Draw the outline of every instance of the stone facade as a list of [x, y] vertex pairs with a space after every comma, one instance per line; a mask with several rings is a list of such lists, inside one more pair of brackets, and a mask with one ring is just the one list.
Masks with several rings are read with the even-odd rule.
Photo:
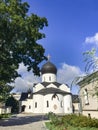
[[98, 95], [96, 95], [96, 92], [98, 92], [98, 71], [96, 72], [95, 72], [87, 76], [77, 84], [80, 86], [80, 94], [79, 94], [81, 101], [82, 109], [82, 113], [87, 116], [90, 115], [92, 117], [98, 118]]

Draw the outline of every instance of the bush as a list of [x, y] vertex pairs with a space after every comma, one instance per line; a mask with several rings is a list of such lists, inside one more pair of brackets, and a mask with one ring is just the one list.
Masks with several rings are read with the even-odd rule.
[[0, 119], [7, 118], [11, 117], [10, 116], [10, 114], [0, 114]]
[[82, 115], [78, 115], [72, 114], [70, 115], [66, 115], [62, 117], [62, 121], [63, 123], [66, 127], [70, 126], [77, 127], [93, 127], [98, 128], [98, 119], [91, 119], [85, 116]]
[[[98, 119], [96, 119], [92, 118], [92, 119], [88, 117], [81, 115], [72, 114], [63, 116], [64, 117], [59, 117], [53, 113], [49, 113], [49, 118], [51, 121], [51, 125], [57, 127], [58, 127], [59, 130], [61, 130], [59, 129], [63, 130], [65, 128], [69, 128], [71, 126], [74, 128], [72, 129], [77, 128], [77, 130], [83, 130], [81, 129], [79, 128], [84, 128], [82, 129], [84, 130], [85, 127], [85, 129], [86, 130], [86, 128], [89, 129], [87, 128], [92, 128], [92, 129], [93, 130], [93, 128], [97, 128], [98, 128]], [[61, 128], [62, 126], [62, 129]]]

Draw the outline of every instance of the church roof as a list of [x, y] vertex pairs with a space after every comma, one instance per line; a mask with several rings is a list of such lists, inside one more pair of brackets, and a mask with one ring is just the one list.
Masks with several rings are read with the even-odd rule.
[[28, 97], [28, 93], [22, 93], [20, 99], [20, 101], [26, 100]]
[[53, 84], [58, 87], [61, 85], [60, 83], [56, 82], [49, 82], [51, 83], [47, 82], [42, 82], [41, 84], [45, 87], [51, 84]]
[[77, 84], [77, 85], [81, 86], [81, 87], [86, 85], [94, 81], [98, 81], [98, 71], [96, 71], [83, 77], [82, 78]]
[[32, 94], [38, 94], [45, 95], [53, 93], [65, 95], [68, 94], [72, 94], [68, 92], [66, 92], [57, 88], [56, 88], [50, 87], [52, 88], [45, 88], [38, 91]]
[[47, 73], [51, 73], [56, 74], [57, 73], [57, 69], [55, 65], [49, 61], [43, 65], [41, 69], [41, 73], [43, 74]]

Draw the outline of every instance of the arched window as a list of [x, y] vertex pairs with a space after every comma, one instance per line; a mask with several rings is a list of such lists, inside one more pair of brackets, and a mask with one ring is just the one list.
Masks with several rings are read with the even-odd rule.
[[31, 106], [29, 104], [29, 109], [31, 109]]
[[59, 98], [57, 94], [55, 92], [52, 97], [52, 101], [54, 98], [58, 98], [56, 99], [59, 100]]
[[63, 101], [61, 101], [61, 109], [63, 106]]
[[47, 101], [47, 107], [49, 107], [49, 101]]
[[49, 81], [51, 81], [51, 77], [49, 75]]
[[35, 108], [37, 108], [37, 102], [35, 102]]
[[88, 93], [87, 89], [84, 89], [84, 97], [85, 105], [89, 105], [88, 94]]

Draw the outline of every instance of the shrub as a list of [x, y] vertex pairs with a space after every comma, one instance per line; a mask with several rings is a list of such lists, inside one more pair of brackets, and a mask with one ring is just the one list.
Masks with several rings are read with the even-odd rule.
[[10, 114], [0, 114], [0, 119], [5, 118], [9, 118], [10, 116]]
[[70, 126], [68, 125], [75, 127], [94, 127], [98, 128], [98, 119], [91, 119], [85, 116], [81, 115], [78, 115], [73, 114], [69, 115], [65, 115], [62, 119], [64, 120], [62, 120], [65, 126]]
[[62, 126], [65, 128], [68, 128], [70, 126], [77, 128], [78, 128], [78, 130], [80, 130], [80, 128], [82, 128], [86, 127], [90, 128], [93, 127], [91, 128], [95, 127], [93, 128], [98, 128], [98, 119], [91, 119], [85, 116], [81, 115], [72, 114], [63, 116], [64, 117], [59, 117], [53, 113], [50, 113], [49, 116], [50, 118], [49, 119], [51, 120], [51, 124], [55, 125], [53, 126], [59, 126], [57, 127]]

